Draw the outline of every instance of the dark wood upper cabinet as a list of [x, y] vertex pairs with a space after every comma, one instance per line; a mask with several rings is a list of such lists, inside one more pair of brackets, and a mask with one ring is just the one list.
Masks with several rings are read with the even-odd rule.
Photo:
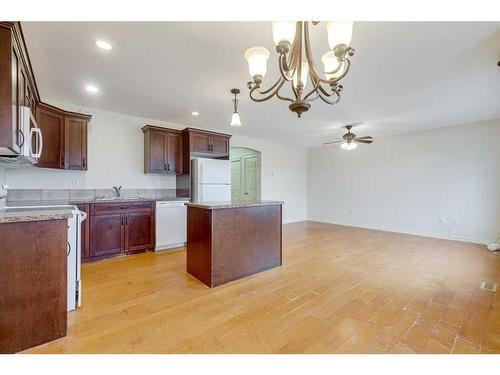
[[213, 154], [216, 155], [228, 156], [229, 154], [229, 137], [225, 136], [220, 136], [215, 135], [211, 136], [211, 149]]
[[90, 115], [83, 114], [66, 111], [54, 106], [44, 103], [39, 103], [37, 107], [37, 123], [42, 132], [43, 140], [43, 148], [41, 157], [38, 162], [38, 167], [74, 170], [87, 170], [88, 163], [87, 158], [87, 138], [88, 124], [91, 118]]
[[144, 173], [167, 174], [183, 174], [182, 151], [182, 137], [181, 132], [177, 130], [146, 125], [141, 129], [144, 133]]
[[228, 158], [229, 156], [230, 141], [231, 135], [213, 132], [190, 128], [187, 128], [182, 131], [188, 135], [189, 143], [188, 152], [197, 155], [205, 157], [224, 158]]
[[167, 132], [167, 173], [182, 174], [182, 167], [183, 163], [182, 156], [182, 137], [181, 133], [177, 132]]
[[66, 116], [64, 122], [65, 169], [76, 170], [87, 170], [87, 128], [88, 124], [85, 119], [70, 116]]
[[211, 147], [210, 135], [207, 133], [194, 131], [190, 131], [190, 152], [202, 154], [210, 154], [210, 145]]
[[166, 172], [165, 158], [166, 152], [166, 146], [165, 136], [163, 132], [152, 131], [145, 134], [145, 150], [147, 150], [145, 154], [145, 173], [156, 173], [161, 174]]
[[39, 128], [41, 129], [44, 143], [41, 156], [38, 160], [37, 166], [40, 167], [62, 169], [66, 168], [65, 167], [63, 143], [64, 145], [64, 130], [65, 126], [64, 121], [64, 116], [61, 111], [50, 106], [46, 106], [42, 103], [37, 108], [36, 118]]
[[16, 155], [20, 153], [24, 140], [28, 138], [28, 134], [22, 134], [20, 118], [22, 109], [22, 106], [28, 106], [35, 113], [36, 104], [40, 99], [34, 78], [21, 27], [19, 22], [6, 22], [0, 21], [0, 141], [0, 151], [2, 155]]
[[42, 133], [43, 143], [42, 153], [36, 166], [48, 168], [82, 170], [87, 170], [87, 126], [92, 116], [64, 110], [41, 102], [21, 27], [20, 22], [6, 22], [0, 21], [0, 153], [4, 155], [15, 155], [21, 153], [21, 147], [29, 135], [22, 132], [20, 119], [23, 107], [29, 107], [36, 118]]

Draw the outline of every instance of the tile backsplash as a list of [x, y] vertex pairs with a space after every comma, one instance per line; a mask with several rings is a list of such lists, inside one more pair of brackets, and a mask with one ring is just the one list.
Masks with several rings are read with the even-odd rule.
[[[89, 200], [100, 197], [113, 197], [116, 195], [113, 189], [8, 189], [7, 201], [30, 201], [49, 200], [60, 201], [83, 200]], [[176, 189], [121, 189], [121, 197], [133, 197], [157, 199], [161, 199], [174, 198], [179, 196]]]

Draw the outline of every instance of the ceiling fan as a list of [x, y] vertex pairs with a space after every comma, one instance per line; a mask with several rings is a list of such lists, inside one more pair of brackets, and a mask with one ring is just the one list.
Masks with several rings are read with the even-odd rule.
[[347, 129], [347, 133], [342, 136], [342, 138], [338, 138], [332, 141], [323, 143], [323, 145], [337, 144], [340, 143], [342, 148], [346, 150], [351, 150], [356, 148], [358, 143], [362, 143], [369, 144], [373, 142], [373, 137], [371, 136], [358, 137], [353, 133], [351, 133], [352, 125], [347, 125], [345, 128]]

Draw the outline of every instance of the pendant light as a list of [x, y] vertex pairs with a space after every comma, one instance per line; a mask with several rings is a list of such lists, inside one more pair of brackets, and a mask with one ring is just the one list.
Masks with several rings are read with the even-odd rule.
[[232, 94], [234, 94], [233, 104], [234, 106], [234, 112], [233, 112], [230, 125], [236, 127], [238, 127], [242, 125], [241, 123], [240, 116], [237, 110], [238, 105], [239, 101], [236, 96], [240, 93], [240, 90], [234, 87], [231, 91]]

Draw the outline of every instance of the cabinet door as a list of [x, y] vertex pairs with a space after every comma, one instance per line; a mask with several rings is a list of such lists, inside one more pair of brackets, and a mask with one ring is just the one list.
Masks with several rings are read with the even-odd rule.
[[28, 138], [28, 134], [24, 135], [22, 132], [20, 118], [22, 101], [20, 100], [22, 93], [21, 86], [22, 86], [20, 70], [21, 62], [19, 58], [20, 54], [15, 46], [14, 40], [12, 41], [11, 62], [11, 71], [12, 103], [12, 115], [13, 149], [15, 153], [20, 153], [24, 140]]
[[87, 170], [87, 121], [79, 118], [70, 117], [66, 116], [64, 120], [64, 125], [65, 165], [65, 169], [76, 170]]
[[159, 173], [161, 174], [166, 173], [166, 137], [164, 133], [151, 131], [149, 145], [150, 149], [149, 156], [149, 173]]
[[39, 106], [37, 109], [37, 121], [38, 125], [41, 130], [43, 138], [43, 148], [41, 157], [38, 160], [37, 166], [40, 167], [64, 169], [65, 165], [63, 145], [64, 145], [64, 117], [61, 112], [51, 108]]
[[229, 140], [227, 137], [221, 136], [211, 136], [211, 150], [214, 155], [220, 156], [224, 156], [229, 155]]
[[153, 229], [152, 216], [150, 212], [146, 213], [130, 213], [125, 215], [125, 252], [131, 252], [143, 251], [153, 247]]
[[167, 133], [167, 173], [172, 174], [182, 174], [182, 138], [180, 133]]
[[210, 140], [210, 136], [207, 134], [199, 132], [191, 132], [191, 152], [196, 153], [201, 153], [206, 154], [210, 153], [211, 145]]
[[120, 254], [124, 249], [124, 221], [125, 215], [117, 214], [107, 215], [91, 216], [90, 221], [90, 237], [91, 241], [90, 248], [90, 257], [102, 257]]

